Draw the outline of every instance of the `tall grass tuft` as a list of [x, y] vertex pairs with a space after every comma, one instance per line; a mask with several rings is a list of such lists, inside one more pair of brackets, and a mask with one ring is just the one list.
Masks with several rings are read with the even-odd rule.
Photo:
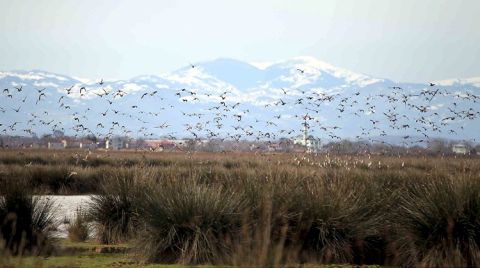
[[433, 180], [425, 180], [407, 185], [399, 192], [398, 201], [398, 209], [392, 216], [395, 222], [395, 229], [399, 231], [395, 240], [396, 264], [410, 266], [438, 267], [442, 266], [455, 267], [480, 267], [480, 181], [461, 177], [459, 178], [440, 178]]
[[160, 186], [151, 188], [143, 203], [142, 215], [145, 222], [145, 230], [139, 241], [140, 254], [146, 262], [154, 262], [192, 264], [207, 263], [222, 263], [229, 259], [232, 252], [232, 240], [240, 223], [239, 212], [243, 206], [238, 195], [220, 186], [212, 187], [197, 182], [193, 179], [164, 181]]
[[81, 208], [77, 208], [75, 219], [71, 222], [70, 223], [67, 229], [68, 233], [68, 238], [73, 242], [82, 242], [86, 241], [89, 237], [89, 228], [88, 224], [87, 215]]
[[136, 195], [139, 193], [137, 185], [138, 176], [143, 174], [141, 170], [131, 170], [127, 172], [121, 170], [116, 173], [106, 178], [101, 187], [101, 193], [92, 197], [89, 207], [88, 214], [88, 218], [95, 223], [96, 229], [96, 237], [99, 242], [106, 244], [114, 244], [128, 241], [132, 236], [136, 228], [135, 224], [138, 218], [138, 207], [136, 203]]
[[[289, 242], [293, 245], [299, 243], [300, 250], [299, 259], [302, 262], [329, 263], [352, 263], [361, 264], [378, 262], [383, 253], [381, 247], [382, 239], [379, 233], [383, 219], [381, 214], [382, 198], [375, 194], [375, 189], [371, 189], [369, 183], [360, 179], [354, 180], [345, 178], [341, 179], [321, 179], [315, 178], [311, 180], [304, 180], [294, 191], [294, 195], [290, 201], [291, 205], [289, 209], [290, 221], [294, 239]], [[375, 253], [368, 250], [373, 247], [379, 248], [379, 252]]]
[[10, 181], [7, 183], [3, 183], [0, 194], [0, 244], [2, 244], [5, 251], [10, 255], [23, 255], [28, 254], [37, 255], [50, 253], [53, 249], [52, 236], [57, 227], [57, 223], [54, 217], [54, 205], [51, 201], [32, 196], [29, 189], [26, 184], [20, 181]]

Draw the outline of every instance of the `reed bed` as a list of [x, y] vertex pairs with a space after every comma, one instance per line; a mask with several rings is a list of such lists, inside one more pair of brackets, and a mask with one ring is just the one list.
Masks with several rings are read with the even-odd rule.
[[131, 242], [134, 246], [134, 254], [139, 262], [265, 266], [308, 264], [370, 264], [404, 266], [480, 266], [480, 160], [475, 158], [420, 156], [339, 155], [216, 153], [218, 154], [196, 153], [191, 154], [130, 152], [94, 152], [76, 162], [72, 160], [77, 152], [49, 152], [33, 151], [23, 155], [14, 150], [0, 154], [0, 182], [6, 183], [22, 178], [46, 192], [96, 193], [87, 217], [97, 225], [96, 238], [102, 243], [118, 243]]

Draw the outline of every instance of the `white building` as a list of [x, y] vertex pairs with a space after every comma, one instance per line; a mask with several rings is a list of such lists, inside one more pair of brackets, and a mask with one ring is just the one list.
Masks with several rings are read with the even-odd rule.
[[63, 140], [59, 142], [48, 142], [48, 149], [65, 149], [67, 145], [67, 144], [66, 140]]
[[116, 136], [110, 139], [107, 139], [105, 143], [105, 147], [106, 149], [119, 150], [123, 149], [128, 148], [128, 144], [125, 138]]
[[97, 144], [93, 142], [89, 141], [85, 141], [81, 143], [80, 144], [80, 148], [85, 149], [93, 150], [97, 148]]
[[304, 131], [303, 135], [300, 135], [295, 138], [293, 142], [296, 145], [300, 145], [306, 147], [306, 151], [309, 152], [317, 152], [321, 150], [321, 140], [312, 136], [313, 135], [308, 135], [308, 130], [305, 123]]
[[468, 153], [468, 149], [466, 145], [464, 144], [457, 144], [453, 145], [452, 149], [453, 153], [458, 154], [466, 154]]

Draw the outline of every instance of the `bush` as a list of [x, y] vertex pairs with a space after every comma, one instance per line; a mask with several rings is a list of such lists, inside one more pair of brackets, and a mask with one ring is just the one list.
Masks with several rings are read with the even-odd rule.
[[142, 171], [136, 170], [125, 172], [121, 170], [111, 176], [106, 178], [101, 187], [101, 194], [93, 196], [88, 212], [88, 216], [89, 220], [93, 221], [96, 226], [96, 238], [100, 243], [109, 244], [121, 243], [129, 240], [136, 229], [135, 223], [138, 217], [137, 206], [135, 202], [138, 191], [137, 182], [138, 176], [142, 174]]
[[267, 266], [294, 265], [300, 263], [349, 263], [362, 264], [383, 263], [385, 241], [381, 234], [384, 219], [381, 214], [385, 211], [385, 198], [377, 185], [364, 179], [336, 178], [332, 179], [321, 176], [301, 177], [293, 173], [277, 170], [264, 179], [254, 178], [244, 181], [241, 188], [248, 200], [249, 213], [247, 224], [248, 228], [241, 239], [247, 242], [237, 248], [239, 256], [235, 256], [235, 264], [253, 266]]
[[396, 263], [402, 265], [436, 267], [442, 266], [459, 267], [480, 267], [480, 181], [466, 178], [446, 179], [448, 178], [422, 181], [408, 185], [399, 193], [398, 202], [398, 210], [391, 216], [396, 223], [394, 226], [398, 233], [394, 243], [397, 254]]
[[36, 255], [49, 253], [53, 249], [52, 244], [52, 233], [56, 230], [57, 224], [54, 217], [54, 205], [51, 201], [32, 196], [28, 188], [25, 183], [11, 181], [2, 185], [2, 190], [0, 198], [0, 243], [4, 245], [4, 249], [11, 255], [18, 255], [31, 254]]
[[240, 163], [238, 161], [234, 161], [226, 160], [223, 164], [223, 166], [227, 169], [231, 169], [238, 168], [240, 167]]
[[142, 204], [142, 216], [144, 216], [145, 226], [144, 234], [140, 236], [139, 246], [141, 255], [145, 261], [154, 262], [194, 264], [203, 263], [222, 263], [228, 259], [232, 252], [231, 238], [234, 237], [240, 223], [239, 214], [242, 204], [238, 195], [234, 194], [219, 186], [213, 187], [198, 183], [194, 180], [172, 180], [150, 190]]
[[74, 221], [70, 223], [67, 229], [68, 233], [68, 238], [73, 242], [82, 242], [86, 241], [89, 237], [89, 228], [88, 223], [85, 212], [83, 212], [81, 208], [78, 208], [77, 211], [76, 216]]
[[[353, 263], [357, 264], [372, 263], [378, 263], [383, 253], [381, 246], [383, 242], [380, 233], [383, 221], [382, 214], [382, 197], [375, 193], [375, 186], [362, 179], [351, 180], [346, 178], [330, 179], [315, 178], [311, 179], [305, 179], [296, 187], [292, 190], [291, 198], [285, 198], [284, 204], [287, 208], [290, 228], [293, 234], [287, 242], [300, 249], [299, 258], [300, 262], [333, 263]], [[372, 248], [378, 248], [377, 252], [368, 251]]]

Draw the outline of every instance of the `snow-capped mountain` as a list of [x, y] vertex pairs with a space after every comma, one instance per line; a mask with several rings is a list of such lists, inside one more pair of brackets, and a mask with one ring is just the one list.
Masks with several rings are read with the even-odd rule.
[[220, 59], [195, 64], [164, 74], [139, 76], [126, 80], [114, 80], [105, 78], [83, 79], [36, 70], [28, 71], [0, 71], [0, 130], [5, 134], [45, 133], [57, 129], [80, 134], [119, 134], [153, 136], [165, 135], [213, 137], [243, 135], [265, 138], [300, 135], [303, 124], [307, 123], [312, 135], [334, 138], [385, 135], [422, 136], [451, 136], [473, 139], [480, 133], [480, 125], [476, 120], [479, 115], [480, 78], [443, 80], [432, 84], [398, 83], [390, 80], [377, 78], [336, 67], [311, 57], [297, 57], [292, 59], [268, 63], [248, 63], [231, 59]]

